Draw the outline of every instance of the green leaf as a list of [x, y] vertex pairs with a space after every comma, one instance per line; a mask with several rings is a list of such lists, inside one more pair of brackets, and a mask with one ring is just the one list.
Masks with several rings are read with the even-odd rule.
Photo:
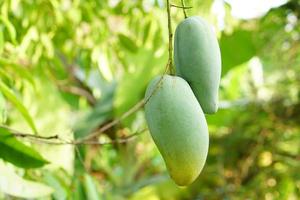
[[64, 186], [57, 177], [48, 171], [46, 171], [45, 174], [44, 179], [46, 183], [50, 186], [55, 189], [54, 193], [52, 194], [55, 200], [63, 200], [67, 199], [67, 195], [68, 195], [65, 187]]
[[[1, 79], [5, 79], [10, 80], [11, 78], [3, 68], [0, 68], [0, 77]], [[1, 57], [0, 59], [0, 65], [1, 63]]]
[[85, 193], [84, 192], [84, 188], [82, 183], [80, 179], [78, 178], [74, 180], [74, 191], [72, 197], [75, 200], [79, 200], [86, 199]]
[[87, 196], [87, 199], [96, 200], [100, 200], [100, 196], [97, 190], [97, 187], [93, 179], [90, 175], [86, 174], [84, 176], [84, 182], [85, 192]]
[[[133, 73], [126, 73], [123, 78], [118, 84], [115, 100], [114, 98], [114, 107], [115, 113], [119, 118], [123, 113], [127, 111], [133, 106], [140, 100], [144, 98], [144, 93], [147, 85], [153, 76], [163, 71], [167, 57], [166, 51], [161, 51], [164, 52], [160, 55], [155, 57], [153, 51], [145, 49], [140, 49], [137, 54], [128, 55], [126, 58], [127, 59], [135, 62], [136, 66], [136, 71]], [[125, 124], [129, 124], [133, 118], [132, 116], [124, 120]]]
[[24, 179], [20, 177], [14, 172], [13, 168], [7, 166], [2, 162], [0, 160], [0, 191], [5, 193], [6, 194], [21, 198], [28, 199], [34, 199], [49, 196], [53, 192], [52, 188], [44, 184], [27, 180]]
[[229, 35], [224, 34], [221, 38], [220, 43], [221, 52], [222, 58], [222, 76], [224, 76], [230, 69], [243, 63], [251, 59], [256, 53], [256, 48], [253, 40], [253, 36], [256, 36], [255, 32], [251, 31], [243, 30], [236, 30], [236, 31]]
[[4, 124], [6, 122], [7, 118], [7, 111], [6, 102], [1, 92], [0, 93], [0, 124]]
[[146, 25], [144, 29], [143, 38], [143, 44], [146, 42], [149, 35], [152, 23], [151, 19]]
[[0, 127], [0, 158], [15, 165], [15, 166], [23, 168], [36, 168], [41, 167], [46, 164], [48, 163], [39, 153], [30, 147], [22, 143], [15, 138], [8, 129], [7, 129]]
[[18, 99], [10, 89], [4, 83], [0, 82], [0, 90], [3, 94], [18, 110], [23, 116], [35, 134], [36, 132], [37, 134], [37, 130], [32, 118], [25, 107]]
[[[5, 58], [1, 58], [0, 56], [0, 65], [7, 66], [9, 66], [11, 71], [17, 74], [22, 78], [26, 79], [27, 80], [34, 86], [35, 86], [34, 80], [31, 73], [25, 68], [22, 66], [9, 60]], [[8, 69], [6, 68], [2, 69], [0, 69], [0, 75], [9, 79], [10, 79], [9, 74], [5, 73], [4, 69]]]
[[3, 22], [7, 29], [12, 42], [15, 44], [17, 43], [16, 40], [16, 31], [12, 23], [6, 18], [2, 16], [0, 16], [0, 20]]
[[3, 32], [4, 30], [2, 29], [4, 29], [2, 25], [0, 25], [0, 56], [2, 54], [4, 46], [4, 37]]
[[162, 46], [161, 45], [163, 39], [162, 35], [162, 31], [161, 29], [157, 29], [157, 31], [155, 32], [152, 45], [153, 49], [158, 49]]
[[111, 83], [113, 84], [107, 89], [108, 90], [103, 92], [103, 96], [101, 98], [96, 104], [94, 109], [93, 109], [76, 125], [74, 134], [76, 139], [77, 138], [83, 137], [89, 134], [103, 123], [108, 120], [112, 118], [113, 112], [113, 100], [115, 93], [116, 87], [115, 83]]
[[128, 50], [133, 53], [136, 53], [138, 51], [138, 47], [137, 46], [133, 40], [127, 36], [123, 34], [120, 34], [118, 35], [119, 39], [121, 45]]
[[291, 195], [295, 189], [294, 181], [290, 178], [287, 176], [283, 176], [278, 185], [278, 189], [280, 196], [279, 194], [279, 198], [283, 200], [287, 200], [292, 199], [291, 196], [293, 195]]

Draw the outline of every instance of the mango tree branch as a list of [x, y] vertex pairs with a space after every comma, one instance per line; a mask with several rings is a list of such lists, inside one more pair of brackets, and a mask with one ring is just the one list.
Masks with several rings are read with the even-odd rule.
[[129, 110], [123, 114], [120, 118], [116, 119], [109, 123], [105, 125], [97, 131], [87, 136], [80, 139], [77, 140], [79, 141], [84, 141], [89, 140], [100, 135], [102, 133], [114, 126], [120, 123], [120, 122], [134, 113], [144, 106], [145, 102], [143, 98], [141, 101], [140, 101], [136, 104]]
[[125, 143], [134, 139], [134, 137], [139, 135], [147, 130], [146, 128], [142, 130], [136, 132], [128, 136], [109, 141], [110, 142], [103, 142], [87, 140], [82, 141], [74, 140], [66, 140], [59, 137], [59, 135], [47, 136], [41, 136], [35, 135], [28, 133], [20, 133], [20, 131], [14, 130], [5, 126], [0, 126], [1, 127], [7, 129], [11, 132], [12, 136], [27, 139], [34, 142], [43, 144], [60, 145], [104, 145], [120, 143]]

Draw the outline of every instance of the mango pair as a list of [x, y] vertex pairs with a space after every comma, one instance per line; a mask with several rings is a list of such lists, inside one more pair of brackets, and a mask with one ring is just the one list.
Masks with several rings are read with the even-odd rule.
[[166, 75], [157, 77], [152, 80], [148, 86], [145, 97], [148, 101], [145, 106], [146, 120], [152, 137], [159, 150], [163, 157], [170, 175], [177, 185], [184, 186], [191, 184], [199, 175], [203, 168], [205, 163], [208, 151], [209, 141], [208, 129], [204, 113], [211, 114], [216, 112], [218, 108], [218, 94], [221, 72], [221, 57], [218, 42], [211, 26], [200, 17], [189, 17], [179, 24], [175, 32], [174, 47], [174, 57], [177, 76]]

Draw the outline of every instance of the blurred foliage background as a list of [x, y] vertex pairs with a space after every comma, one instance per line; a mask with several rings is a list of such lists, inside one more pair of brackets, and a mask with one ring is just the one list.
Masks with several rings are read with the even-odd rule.
[[[220, 94], [220, 109], [216, 115], [206, 115], [210, 131], [210, 148], [206, 166], [195, 183], [185, 188], [178, 188], [167, 175], [165, 165], [148, 132], [142, 109], [93, 140], [107, 142], [139, 133], [133, 138], [124, 143], [115, 143], [107, 145], [59, 145], [47, 144], [24, 138], [6, 138], [12, 132], [7, 127], [26, 133], [35, 133], [44, 137], [56, 135], [66, 141], [87, 136], [120, 116], [143, 98], [146, 85], [155, 75], [162, 74], [167, 61], [168, 32], [165, 0], [86, 0], [0, 0], [0, 122], [2, 127], [0, 133], [0, 199], [71, 199], [144, 200], [237, 199], [295, 200], [300, 198], [300, 39], [300, 4], [299, 0], [283, 1], [265, 1], [203, 0], [186, 0], [186, 5], [194, 7], [187, 12], [189, 16], [198, 15], [207, 19], [215, 28], [220, 44], [223, 64]], [[183, 18], [182, 9], [172, 8], [173, 29]], [[180, 5], [180, 0], [172, 0], [172, 4]], [[237, 11], [251, 16], [238, 16]], [[243, 13], [241, 3], [246, 9]]]

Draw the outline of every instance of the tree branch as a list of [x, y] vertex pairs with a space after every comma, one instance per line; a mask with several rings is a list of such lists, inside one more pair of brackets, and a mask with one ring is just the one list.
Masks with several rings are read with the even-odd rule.
[[[68, 69], [69, 73], [70, 74], [68, 78], [64, 80], [57, 80], [57, 79], [54, 72], [53, 72], [50, 67], [47, 72], [48, 72], [49, 77], [59, 90], [75, 95], [85, 97], [90, 106], [95, 106], [96, 102], [96, 98], [93, 95], [91, 89], [86, 86], [85, 86], [83, 82], [77, 78], [76, 77], [73, 73], [73, 70], [70, 69], [66, 67]], [[73, 86], [67, 83], [71, 82], [71, 81], [76, 83], [76, 84], [80, 86]], [[65, 60], [64, 62], [62, 58], [62, 62], [66, 65], [67, 65]]]
[[84, 141], [89, 140], [100, 135], [102, 133], [114, 126], [116, 125], [129, 116], [134, 113], [145, 105], [145, 102], [143, 98], [141, 101], [140, 101], [136, 104], [130, 109], [121, 116], [120, 118], [116, 119], [109, 123], [105, 125], [97, 131], [87, 136], [77, 140], [81, 141]]
[[80, 141], [78, 140], [72, 140], [68, 141], [59, 137], [58, 135], [48, 136], [43, 136], [33, 135], [29, 133], [21, 133], [18, 131], [12, 129], [5, 126], [0, 126], [0, 127], [5, 128], [7, 128], [11, 132], [13, 136], [28, 139], [32, 141], [34, 141], [38, 143], [56, 145], [73, 145], [77, 146], [78, 145], [106, 145], [120, 143], [125, 143], [132, 140], [137, 136], [141, 134], [147, 130], [147, 128], [132, 134], [126, 137], [122, 138], [118, 138], [109, 142], [103, 142], [87, 140]]
[[65, 92], [79, 96], [85, 97], [90, 105], [94, 106], [96, 104], [96, 100], [94, 96], [90, 93], [87, 91], [79, 87], [63, 85], [59, 84], [57, 84], [57, 87], [61, 90]]

